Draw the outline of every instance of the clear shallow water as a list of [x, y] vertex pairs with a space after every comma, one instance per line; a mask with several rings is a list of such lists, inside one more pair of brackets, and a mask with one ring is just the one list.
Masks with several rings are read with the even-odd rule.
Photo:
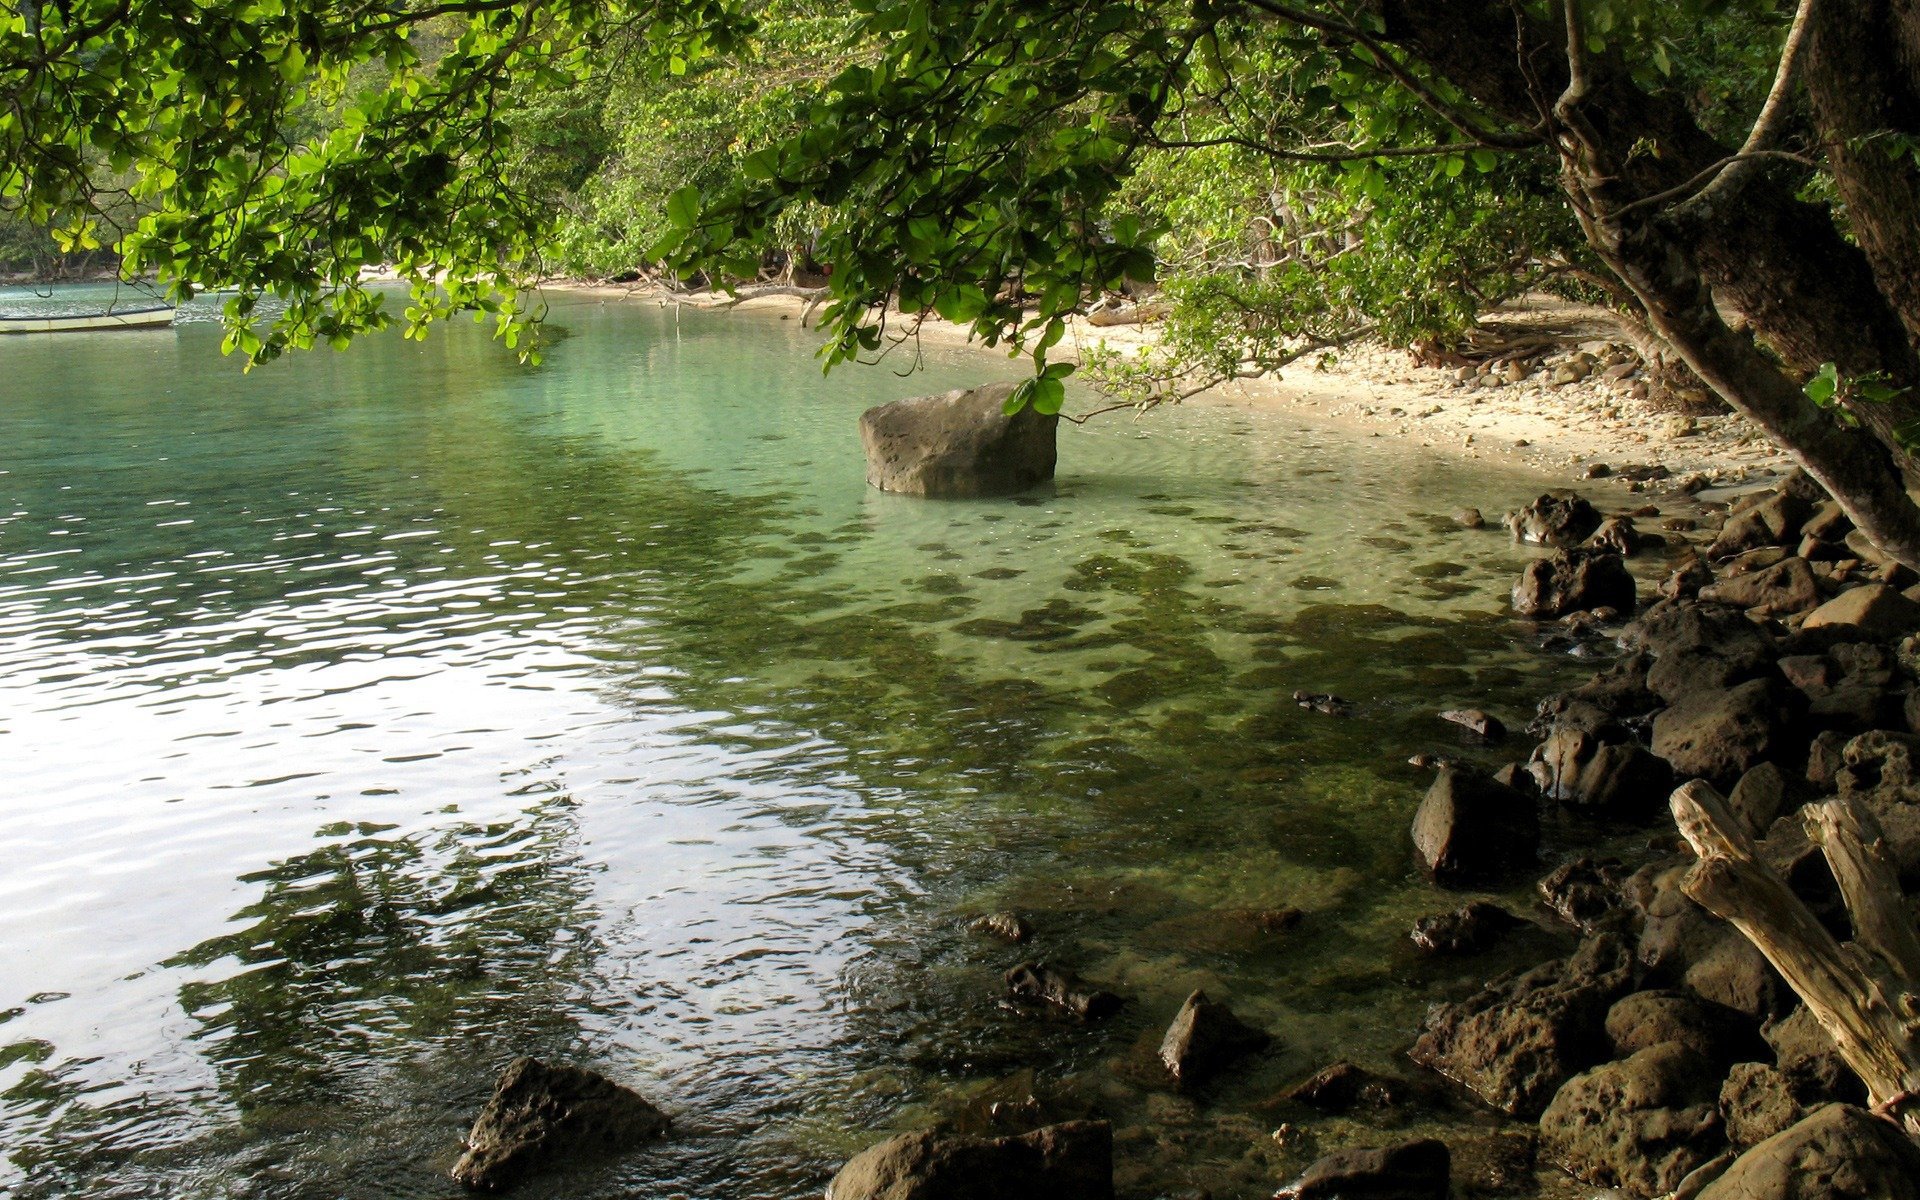
[[[417, 347], [392, 336], [242, 374], [203, 322], [161, 332], [0, 340], [0, 1146], [0, 1189], [24, 1197], [444, 1197], [461, 1133], [506, 1057], [531, 1052], [589, 1063], [639, 1087], [680, 1119], [670, 1143], [533, 1181], [522, 1196], [801, 1197], [880, 1132], [946, 1118], [978, 1126], [986, 1104], [1036, 1085], [1056, 1112], [1101, 1111], [1121, 1128], [1122, 1183], [1137, 1196], [1193, 1185], [1258, 1196], [1297, 1165], [1269, 1141], [1272, 1092], [1338, 1055], [1390, 1062], [1431, 995], [1490, 968], [1415, 964], [1402, 947], [1410, 918], [1449, 904], [1413, 877], [1404, 830], [1423, 784], [1404, 758], [1452, 743], [1435, 710], [1470, 701], [1517, 718], [1565, 672], [1499, 611], [1519, 556], [1498, 534], [1457, 531], [1445, 514], [1519, 502], [1539, 483], [1242, 412], [1198, 407], [1062, 430], [1060, 480], [1020, 499], [933, 504], [867, 490], [852, 422], [864, 406], [1008, 371], [999, 360], [938, 352], [910, 379], [877, 368], [821, 378], [798, 323], [558, 299], [554, 317], [570, 333], [538, 371], [519, 368], [475, 326], [454, 325]], [[964, 933], [959, 917], [1009, 905], [1031, 915], [1042, 954], [1128, 996], [1124, 1015], [1092, 1029], [1036, 1022], [996, 1007], [998, 973], [1026, 954]], [[1194, 1101], [1159, 1088], [1148, 1064], [1165, 1021], [1197, 985], [1276, 1032], [1281, 1049]], [[1358, 705], [1344, 722], [1293, 706], [1294, 688], [1337, 691]], [[1271, 935], [1252, 914], [1289, 905], [1307, 912], [1298, 929]]]

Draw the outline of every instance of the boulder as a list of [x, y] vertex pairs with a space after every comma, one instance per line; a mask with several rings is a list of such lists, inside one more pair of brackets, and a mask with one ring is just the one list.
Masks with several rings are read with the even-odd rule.
[[1731, 556], [1757, 547], [1791, 545], [1799, 540], [1802, 528], [1814, 511], [1813, 502], [1794, 490], [1778, 490], [1768, 493], [1757, 493], [1738, 502], [1730, 512], [1727, 522], [1707, 553], [1707, 557], [1714, 559]]
[[1188, 996], [1164, 1037], [1159, 1052], [1161, 1061], [1176, 1084], [1184, 1086], [1196, 1084], [1242, 1057], [1265, 1048], [1272, 1042], [1268, 1034], [1243, 1022], [1225, 1005], [1211, 1000], [1201, 991], [1196, 990]]
[[866, 410], [859, 423], [866, 454], [868, 483], [881, 490], [933, 497], [980, 497], [1016, 493], [1054, 477], [1058, 415], [1042, 415], [1029, 406], [1010, 418], [1002, 410], [1014, 384], [1000, 383], [895, 402]]
[[1094, 1020], [1111, 1015], [1122, 1007], [1123, 1000], [1113, 993], [1088, 985], [1072, 973], [1035, 962], [1025, 962], [1007, 971], [1004, 979], [1009, 996], [1016, 1001], [1048, 1006], [1082, 1020]]
[[477, 1117], [467, 1137], [467, 1149], [451, 1172], [454, 1180], [473, 1190], [496, 1190], [510, 1185], [549, 1160], [626, 1151], [664, 1136], [671, 1119], [638, 1094], [587, 1069], [524, 1057], [513, 1060], [497, 1079], [494, 1093]]
[[1816, 505], [1812, 514], [1801, 527], [1801, 535], [1828, 543], [1840, 542], [1854, 529], [1853, 524], [1836, 501], [1828, 500]]
[[1508, 729], [1498, 718], [1479, 709], [1449, 709], [1439, 713], [1440, 719], [1458, 726], [1476, 738], [1486, 742], [1496, 742], [1504, 739]]
[[1891, 1124], [1857, 1107], [1830, 1104], [1747, 1151], [1699, 1194], [1698, 1200], [1920, 1200], [1920, 1148]]
[[1787, 779], [1780, 767], [1772, 761], [1764, 761], [1751, 768], [1740, 777], [1727, 797], [1729, 807], [1755, 838], [1762, 837], [1787, 807]]
[[1113, 1200], [1111, 1127], [1104, 1121], [1074, 1121], [1046, 1126], [1020, 1136], [985, 1138], [941, 1135], [930, 1130], [904, 1134], [867, 1149], [846, 1162], [827, 1187], [826, 1200], [968, 1200], [988, 1196], [1010, 1200]]
[[1630, 558], [1640, 551], [1664, 544], [1664, 539], [1659, 536], [1643, 533], [1637, 529], [1632, 518], [1627, 516], [1614, 516], [1606, 519], [1585, 543], [1588, 547]]
[[1808, 1105], [1832, 1101], [1858, 1102], [1866, 1099], [1866, 1089], [1856, 1074], [1846, 1063], [1832, 1038], [1803, 1004], [1783, 1018], [1767, 1024], [1762, 1035], [1775, 1052], [1775, 1065], [1785, 1079], [1795, 1100]]
[[1620, 885], [1625, 873], [1619, 859], [1596, 859], [1591, 856], [1581, 856], [1562, 864], [1537, 882], [1536, 889], [1544, 903], [1565, 921], [1584, 933], [1593, 933], [1619, 911], [1623, 901]]
[[1728, 604], [1751, 611], [1757, 610], [1766, 615], [1780, 615], [1805, 611], [1820, 605], [1821, 595], [1811, 568], [1805, 558], [1789, 557], [1765, 569], [1725, 578], [1699, 590], [1699, 598], [1704, 601]]
[[1538, 1115], [1566, 1079], [1605, 1057], [1608, 1047], [1604, 1026], [1607, 1010], [1629, 989], [1633, 965], [1625, 943], [1609, 932], [1587, 940], [1575, 954], [1498, 980], [1461, 1002], [1434, 1007], [1410, 1053], [1413, 1061], [1458, 1082], [1496, 1108], [1518, 1117]]
[[1723, 691], [1694, 691], [1686, 694], [1655, 718], [1652, 729], [1652, 750], [1682, 778], [1703, 778], [1722, 788], [1729, 788], [1748, 770], [1777, 752], [1781, 713], [1768, 680], [1752, 680]]
[[1691, 691], [1717, 689], [1765, 675], [1778, 654], [1772, 640], [1741, 610], [1731, 606], [1684, 600], [1658, 602], [1623, 632], [1620, 640], [1626, 649], [1645, 652], [1654, 657], [1645, 681], [1649, 690], [1670, 704]]
[[1424, 953], [1437, 956], [1475, 953], [1491, 947], [1507, 932], [1523, 923], [1521, 919], [1499, 905], [1488, 901], [1474, 901], [1455, 911], [1420, 918], [1414, 923], [1410, 936], [1415, 945]]
[[1716, 919], [1683, 894], [1682, 882], [1693, 861], [1691, 856], [1642, 866], [1621, 887], [1630, 910], [1637, 915], [1640, 931], [1636, 947], [1637, 960], [1646, 968], [1646, 985], [1653, 987], [1678, 987], [1762, 1021], [1786, 1012], [1791, 993], [1757, 948], [1728, 923]]
[[1282, 1095], [1286, 1099], [1329, 1114], [1345, 1113], [1359, 1107], [1388, 1107], [1399, 1102], [1406, 1088], [1401, 1081], [1380, 1076], [1343, 1059], [1325, 1067], [1306, 1080], [1286, 1090]]
[[1528, 505], [1506, 516], [1505, 522], [1515, 541], [1561, 548], [1576, 546], [1594, 533], [1602, 523], [1601, 514], [1585, 499], [1569, 489], [1555, 489], [1542, 495]]
[[1637, 602], [1635, 582], [1617, 554], [1581, 549], [1559, 551], [1550, 557], [1529, 562], [1512, 591], [1512, 605], [1518, 615], [1546, 619], [1589, 610], [1611, 609], [1624, 613], [1633, 611]]
[[1415, 815], [1412, 834], [1419, 861], [1438, 883], [1451, 886], [1494, 880], [1532, 865], [1539, 845], [1539, 823], [1534, 801], [1517, 790], [1471, 770], [1443, 766]]
[[1663, 809], [1675, 782], [1669, 764], [1632, 742], [1605, 743], [1598, 737], [1565, 727], [1557, 728], [1535, 752], [1536, 759], [1546, 764], [1548, 781], [1544, 794], [1586, 814], [1611, 820], [1639, 821]]
[[1310, 1166], [1299, 1178], [1276, 1193], [1275, 1200], [1447, 1200], [1450, 1188], [1451, 1156], [1446, 1144], [1434, 1139], [1420, 1139], [1385, 1148], [1343, 1151], [1324, 1157]]
[[1673, 569], [1658, 589], [1661, 596], [1671, 601], [1695, 597], [1701, 589], [1713, 583], [1715, 579], [1713, 572], [1696, 555], [1690, 554]]
[[1806, 1112], [1794, 1096], [1790, 1082], [1774, 1065], [1760, 1062], [1743, 1062], [1733, 1065], [1721, 1088], [1719, 1106], [1728, 1137], [1734, 1146], [1745, 1149], [1780, 1133], [1801, 1119]]
[[1649, 1198], [1672, 1192], [1687, 1175], [1722, 1152], [1726, 1144], [1717, 1107], [1719, 1078], [1705, 1059], [1678, 1043], [1662, 1043], [1573, 1078], [1560, 1089], [1540, 1118], [1540, 1154], [1584, 1182]]
[[1641, 991], [1620, 999], [1609, 1011], [1605, 1026], [1616, 1055], [1624, 1057], [1665, 1042], [1684, 1045], [1720, 1071], [1738, 1061], [1760, 1061], [1771, 1057], [1771, 1051], [1760, 1036], [1753, 1018], [1729, 1008], [1680, 991]]
[[1920, 629], [1920, 603], [1910, 599], [1886, 584], [1868, 583], [1842, 593], [1811, 611], [1802, 625], [1802, 631], [1841, 626], [1857, 631], [1860, 639], [1881, 642], [1889, 642]]

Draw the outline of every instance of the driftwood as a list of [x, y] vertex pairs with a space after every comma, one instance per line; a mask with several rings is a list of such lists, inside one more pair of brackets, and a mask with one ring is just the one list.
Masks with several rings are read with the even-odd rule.
[[1867, 1086], [1874, 1110], [1902, 1125], [1908, 1134], [1920, 1138], [1920, 941], [1877, 820], [1863, 805], [1836, 798], [1808, 805], [1802, 812], [1808, 836], [1820, 847], [1837, 882], [1853, 928], [1853, 940], [1843, 945], [1819, 922], [1779, 874], [1759, 857], [1754, 841], [1712, 785], [1695, 780], [1673, 792], [1670, 803], [1679, 829], [1700, 859], [1683, 882], [1684, 893], [1717, 916], [1732, 923], [1765, 955], [1835, 1042], [1840, 1054]]

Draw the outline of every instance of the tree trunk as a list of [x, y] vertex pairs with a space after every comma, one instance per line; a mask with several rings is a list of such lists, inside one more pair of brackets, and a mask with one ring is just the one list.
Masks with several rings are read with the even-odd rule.
[[1683, 891], [1707, 910], [1735, 925], [1767, 958], [1799, 996], [1868, 1089], [1875, 1110], [1900, 1123], [1910, 1135], [1920, 1137], [1920, 945], [1878, 823], [1863, 806], [1837, 798], [1806, 807], [1807, 835], [1821, 848], [1836, 879], [1853, 926], [1853, 941], [1840, 945], [1777, 872], [1760, 860], [1750, 836], [1719, 794], [1705, 781], [1694, 781], [1673, 792], [1670, 803], [1679, 829], [1700, 859], [1683, 882]]

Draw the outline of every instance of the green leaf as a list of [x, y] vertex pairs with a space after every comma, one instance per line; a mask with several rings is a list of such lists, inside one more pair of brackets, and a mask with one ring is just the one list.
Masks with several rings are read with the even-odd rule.
[[1003, 405], [1003, 415], [1013, 416], [1026, 407], [1032, 397], [1037, 380], [1031, 377], [1021, 381], [1014, 387]]
[[677, 190], [668, 197], [666, 211], [669, 221], [679, 230], [693, 230], [701, 212], [701, 196], [698, 188], [688, 185]]
[[1059, 412], [1064, 402], [1065, 396], [1064, 385], [1059, 378], [1044, 376], [1032, 380], [1031, 403], [1034, 410], [1043, 415], [1053, 415]]
[[1819, 406], [1824, 407], [1831, 405], [1839, 389], [1839, 377], [1836, 364], [1831, 361], [1822, 365], [1816, 373], [1803, 387], [1804, 392], [1812, 402]]

